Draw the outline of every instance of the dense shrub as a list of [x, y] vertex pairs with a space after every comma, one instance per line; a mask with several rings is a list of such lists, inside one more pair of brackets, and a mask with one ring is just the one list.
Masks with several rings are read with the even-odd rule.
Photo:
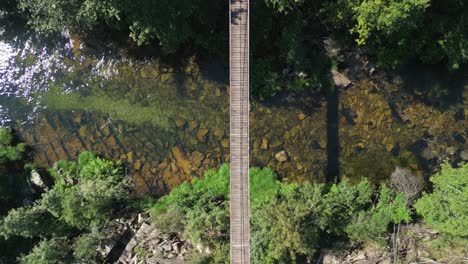
[[[384, 186], [377, 194], [366, 180], [356, 185], [351, 185], [345, 181], [337, 185], [281, 183], [271, 169], [252, 168], [250, 172], [251, 210], [251, 254], [253, 263], [292, 263], [299, 258], [311, 259], [318, 250], [332, 246], [337, 240], [348, 241], [352, 244], [376, 240], [386, 234], [390, 225], [409, 221], [409, 214], [403, 194], [397, 194]], [[184, 232], [185, 237], [196, 243], [213, 248], [215, 253], [209, 261], [228, 262], [226, 251], [229, 243], [229, 166], [223, 165], [218, 171], [210, 170], [203, 179], [195, 179], [190, 183], [185, 183], [176, 188], [168, 195], [160, 199], [153, 208], [152, 217], [159, 227], [167, 231]], [[366, 218], [372, 220], [368, 223], [362, 220]]]
[[23, 198], [22, 193], [25, 186], [26, 180], [22, 167], [24, 163], [26, 147], [25, 143], [18, 143], [14, 142], [12, 132], [6, 128], [0, 128], [0, 201], [3, 206], [0, 209], [0, 215], [13, 206], [14, 206]]
[[0, 220], [0, 234], [7, 239], [17, 236], [29, 238], [41, 238], [42, 242], [36, 245], [30, 254], [21, 258], [21, 263], [69, 263], [75, 260], [81, 263], [93, 263], [96, 259], [96, 246], [98, 241], [105, 236], [99, 232], [104, 226], [126, 202], [129, 196], [130, 181], [123, 175], [121, 162], [113, 162], [100, 158], [89, 152], [83, 152], [79, 157], [77, 162], [67, 161], [60, 161], [56, 167], [50, 170], [56, 184], [31, 205], [10, 210], [6, 216]]
[[20, 262], [24, 264], [33, 264], [56, 263], [64, 263], [67, 259], [67, 255], [69, 254], [69, 250], [68, 245], [69, 241], [65, 239], [53, 238], [54, 239], [43, 240], [36, 245], [33, 249], [31, 253], [20, 258]]
[[430, 180], [434, 185], [434, 189], [432, 193], [424, 193], [422, 197], [415, 203], [415, 207], [418, 213], [422, 216], [425, 223], [439, 231], [454, 237], [463, 238], [467, 239], [468, 235], [468, 163], [462, 164], [459, 168], [455, 168], [447, 163], [443, 163], [441, 172], [431, 177]]
[[427, 63], [434, 63], [445, 62], [450, 69], [456, 70], [468, 61], [468, 38], [467, 23], [468, 6], [466, 2], [454, 0], [387, 0], [383, 1], [377, 0], [356, 0], [352, 1], [344, 0], [337, 1], [326, 1], [322, 11], [330, 23], [336, 27], [348, 30], [356, 37], [357, 44], [367, 46], [370, 54], [374, 56], [378, 64], [385, 67], [395, 67], [410, 60], [418, 59]]

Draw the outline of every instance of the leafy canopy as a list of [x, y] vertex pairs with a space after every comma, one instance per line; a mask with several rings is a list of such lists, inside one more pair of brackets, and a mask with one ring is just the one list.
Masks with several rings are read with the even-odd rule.
[[428, 225], [438, 230], [451, 236], [463, 238], [468, 237], [468, 163], [462, 164], [458, 169], [445, 162], [442, 166], [441, 172], [431, 177], [430, 180], [434, 185], [434, 189], [432, 193], [424, 193], [422, 197], [416, 202], [415, 207], [417, 211]]
[[[347, 240], [358, 243], [370, 240], [376, 240], [387, 232], [389, 225], [409, 221], [410, 215], [405, 202], [403, 194], [398, 194], [383, 186], [377, 194], [377, 204], [372, 199], [376, 194], [371, 185], [365, 180], [356, 185], [351, 185], [345, 181], [337, 185], [284, 183], [278, 181], [277, 177], [271, 169], [250, 168], [251, 225], [252, 263], [294, 263], [301, 256], [310, 259], [320, 248], [331, 246], [336, 239]], [[192, 241], [212, 248], [214, 253], [206, 261], [213, 263], [228, 263], [229, 223], [229, 166], [225, 164], [218, 170], [209, 170], [203, 179], [196, 178], [191, 182], [184, 183], [156, 202], [152, 210], [152, 218], [161, 229], [168, 232], [183, 231], [185, 236]], [[369, 223], [360, 220], [360, 216], [373, 220]], [[360, 238], [363, 233], [365, 239]]]
[[96, 244], [105, 236], [100, 230], [115, 216], [115, 212], [124, 205], [129, 197], [130, 181], [123, 175], [121, 163], [105, 160], [89, 152], [83, 152], [79, 157], [77, 162], [71, 161], [60, 161], [55, 168], [50, 171], [55, 180], [55, 185], [31, 205], [10, 210], [6, 216], [0, 220], [0, 234], [7, 239], [17, 236], [29, 238], [41, 238], [42, 242], [36, 245], [32, 251], [21, 259], [21, 263], [70, 263], [74, 259], [80, 263], [96, 263]]

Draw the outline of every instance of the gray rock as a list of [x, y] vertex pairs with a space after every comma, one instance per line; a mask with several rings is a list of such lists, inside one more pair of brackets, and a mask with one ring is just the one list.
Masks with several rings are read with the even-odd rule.
[[172, 247], [174, 252], [178, 254], [180, 253], [181, 245], [182, 245], [181, 242], [174, 242], [176, 243], [172, 243]]
[[146, 223], [142, 223], [141, 227], [138, 230], [135, 236], [138, 238], [141, 238], [145, 236], [148, 232], [149, 230], [149, 232], [153, 231], [149, 229], [151, 229], [151, 226], [150, 225]]
[[30, 176], [31, 183], [36, 187], [41, 189], [45, 189], [47, 187], [43, 180], [42, 179], [41, 175], [35, 170], [32, 170]]
[[138, 223], [141, 223], [147, 220], [148, 218], [149, 220], [149, 214], [147, 213], [141, 213], [139, 214], [138, 215]]
[[137, 246], [138, 242], [139, 241], [134, 238], [133, 237], [127, 245], [126, 244], [125, 250], [127, 251], [131, 251]]
[[[158, 229], [155, 228], [149, 235], [148, 238], [148, 240], [158, 240], [161, 233]], [[156, 242], [158, 243], [161, 241]]]
[[161, 248], [165, 251], [167, 252], [172, 251], [172, 245], [168, 244], [164, 244], [166, 245], [162, 245]]

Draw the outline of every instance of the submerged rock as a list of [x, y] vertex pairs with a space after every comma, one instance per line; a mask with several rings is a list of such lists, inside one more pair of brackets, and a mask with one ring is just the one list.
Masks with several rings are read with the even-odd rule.
[[202, 143], [206, 141], [206, 137], [209, 131], [209, 130], [205, 128], [200, 128], [202, 129], [199, 129], [196, 136], [198, 141]]
[[267, 139], [265, 138], [263, 138], [261, 144], [260, 149], [264, 150], [268, 149], [268, 145], [269, 143]]
[[185, 120], [183, 118], [177, 117], [174, 121], [177, 127], [179, 127], [179, 128], [184, 126], [185, 124]]
[[298, 117], [298, 119], [302, 121], [303, 120], [304, 120], [306, 116], [305, 115], [304, 113], [299, 113], [297, 117]]
[[289, 158], [287, 152], [284, 150], [281, 151], [275, 154], [275, 156], [276, 160], [280, 162], [284, 162], [288, 161]]

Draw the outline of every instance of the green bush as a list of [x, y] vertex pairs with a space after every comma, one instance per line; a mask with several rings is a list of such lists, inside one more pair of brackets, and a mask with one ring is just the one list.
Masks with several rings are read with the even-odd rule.
[[417, 59], [425, 63], [446, 63], [449, 69], [456, 70], [468, 61], [467, 15], [468, 5], [462, 1], [452, 0], [364, 0], [339, 0], [337, 1], [325, 1], [322, 11], [328, 21], [337, 28], [343, 28], [349, 30], [356, 38], [357, 44], [366, 46], [378, 65], [385, 67], [394, 67], [412, 60]]
[[[50, 171], [55, 180], [55, 185], [43, 194], [41, 199], [36, 200], [33, 205], [18, 208], [9, 211], [7, 215], [0, 221], [0, 234], [7, 239], [15, 236], [44, 239], [26, 256], [22, 257], [22, 263], [63, 263], [66, 252], [74, 253], [66, 258], [73, 258], [80, 263], [89, 263], [98, 262], [96, 256], [96, 245], [103, 236], [99, 231], [112, 219], [121, 206], [125, 205], [129, 196], [130, 186], [129, 179], [123, 175], [121, 163], [102, 159], [89, 152], [83, 152], [79, 157], [77, 162], [67, 161], [58, 161], [58, 166]], [[62, 243], [57, 241], [69, 241]]]
[[70, 242], [66, 239], [54, 238], [47, 240], [43, 240], [37, 244], [29, 254], [20, 258], [20, 263], [25, 264], [63, 263], [71, 263], [67, 256], [69, 252], [68, 243]]
[[24, 162], [26, 149], [26, 145], [22, 143], [15, 144], [11, 130], [6, 128], [0, 128], [0, 202], [4, 205], [0, 209], [0, 215], [10, 208], [14, 207], [23, 197], [23, 193], [26, 183], [25, 173], [22, 169]]
[[[336, 241], [351, 242], [350, 245], [371, 240], [377, 240], [387, 232], [390, 225], [409, 221], [411, 217], [402, 194], [398, 194], [383, 186], [377, 194], [369, 183], [365, 180], [356, 185], [352, 185], [345, 181], [337, 185], [281, 183], [271, 169], [250, 168], [251, 213], [251, 254], [253, 263], [293, 263], [300, 258], [312, 260], [313, 255], [320, 249], [333, 246]], [[225, 254], [229, 244], [229, 165], [223, 165], [218, 171], [210, 170], [203, 179], [195, 179], [190, 183], [184, 183], [156, 202], [152, 210], [152, 217], [158, 226], [167, 232], [184, 232], [184, 236], [193, 242], [208, 246], [213, 250], [214, 254], [197, 260], [197, 263], [227, 263], [229, 254]], [[365, 220], [370, 220], [368, 224]]]
[[418, 213], [422, 216], [425, 223], [439, 231], [454, 237], [463, 238], [467, 239], [468, 235], [468, 163], [463, 164], [458, 168], [454, 168], [448, 163], [443, 163], [441, 172], [431, 177], [430, 180], [434, 185], [434, 189], [432, 193], [424, 193], [420, 199], [414, 205]]
[[386, 186], [382, 186], [378, 194], [378, 202], [369, 209], [371, 210], [361, 211], [351, 216], [352, 218], [351, 222], [345, 229], [345, 231], [348, 235], [351, 241], [358, 242], [365, 242], [374, 241], [382, 243], [385, 242], [384, 237], [387, 233], [388, 229], [391, 224], [407, 223], [411, 220], [410, 212], [407, 207], [405, 197], [403, 193], [396, 193], [387, 187]]

